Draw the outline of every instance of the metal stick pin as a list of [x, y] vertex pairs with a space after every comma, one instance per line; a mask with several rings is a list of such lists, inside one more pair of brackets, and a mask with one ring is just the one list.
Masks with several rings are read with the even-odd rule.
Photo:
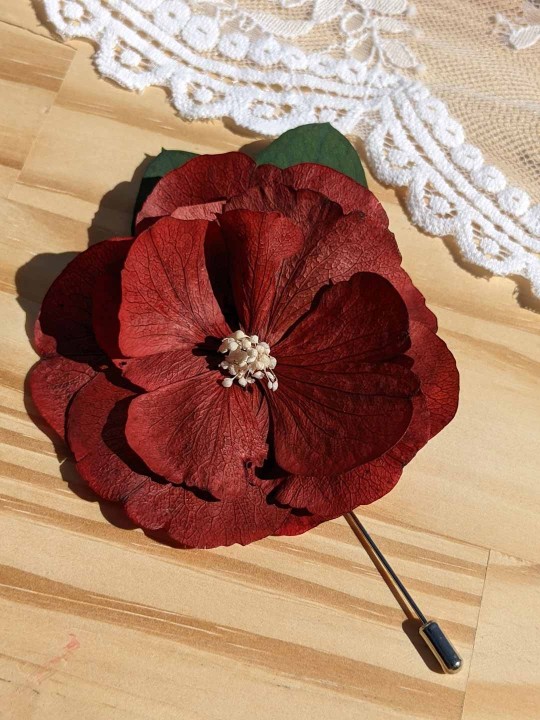
[[457, 673], [462, 667], [462, 659], [439, 626], [435, 621], [427, 619], [388, 562], [368, 532], [353, 511], [344, 515], [352, 530], [371, 556], [370, 549], [387, 575], [391, 580], [395, 589], [399, 592], [413, 610], [421, 624], [419, 632], [428, 647], [437, 660], [445, 673]]

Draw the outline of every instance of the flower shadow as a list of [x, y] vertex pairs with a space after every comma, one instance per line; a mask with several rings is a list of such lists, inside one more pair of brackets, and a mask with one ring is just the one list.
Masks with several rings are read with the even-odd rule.
[[60, 470], [62, 478], [72, 492], [80, 498], [88, 502], [97, 502], [102, 516], [111, 524], [118, 528], [126, 530], [134, 530], [138, 528], [128, 517], [120, 504], [107, 501], [97, 496], [81, 478], [76, 469], [75, 464], [72, 458], [65, 458], [60, 465]]
[[[66, 266], [71, 261], [78, 255], [79, 251], [57, 253], [42, 253], [35, 256], [17, 270], [15, 278], [17, 293], [17, 301], [25, 314], [25, 330], [30, 343], [34, 347], [34, 328], [41, 304], [50, 285]], [[129, 236], [131, 232], [131, 214], [126, 210], [133, 207], [145, 168], [152, 159], [149, 155], [136, 169], [130, 181], [120, 183], [103, 197], [88, 230], [88, 247], [112, 236]], [[100, 499], [84, 482], [76, 472], [74, 463], [65, 444], [51, 428], [42, 420], [33, 403], [29, 389], [30, 370], [24, 381], [24, 400], [25, 408], [31, 420], [52, 442], [59, 464], [62, 477], [72, 492], [88, 502], [98, 502], [103, 517], [116, 526], [125, 529], [132, 529], [136, 527], [126, 516], [120, 505]]]

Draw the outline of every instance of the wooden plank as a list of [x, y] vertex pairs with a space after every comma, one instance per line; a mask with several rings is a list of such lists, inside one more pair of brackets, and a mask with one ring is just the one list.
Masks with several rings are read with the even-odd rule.
[[[29, 415], [23, 381], [35, 358], [28, 337], [45, 290], [74, 253], [109, 235], [127, 233], [144, 157], [158, 152], [162, 146], [211, 153], [243, 148], [249, 152], [265, 143], [227, 122], [185, 122], [176, 116], [161, 88], [133, 94], [97, 77], [91, 64], [92, 46], [82, 42], [60, 43], [47, 37], [26, 0], [20, 3], [0, 2], [0, 31], [7, 40], [0, 54], [0, 84], [7, 99], [0, 108], [0, 310], [3, 331], [0, 346], [0, 637], [0, 715], [17, 720], [153, 718], [198, 720], [290, 717], [331, 718], [460, 718], [465, 700], [465, 720], [496, 718], [527, 720], [540, 715], [535, 659], [538, 583], [540, 494], [534, 430], [538, 425], [540, 336], [540, 316], [520, 307], [512, 295], [512, 280], [476, 278], [461, 267], [441, 240], [427, 237], [411, 226], [395, 193], [368, 179], [383, 203], [404, 256], [404, 264], [440, 319], [441, 333], [457, 356], [462, 378], [461, 406], [456, 420], [412, 462], [395, 491], [361, 512], [369, 528], [424, 610], [440, 621], [465, 657], [465, 672], [450, 678], [432, 671], [404, 631], [402, 613], [343, 520], [332, 521], [299, 538], [271, 538], [248, 547], [186, 553], [156, 544], [124, 520], [113, 505], [97, 501]], [[480, 611], [479, 640], [472, 655]], [[483, 591], [489, 551], [492, 559]]]
[[515, 717], [521, 720], [537, 720], [540, 714], [540, 675], [538, 671], [538, 653], [540, 645], [540, 570], [539, 565], [492, 551], [489, 561], [473, 660], [471, 667], [463, 716], [463, 720], [507, 720]]
[[0, 196], [7, 196], [21, 169], [41, 127], [47, 113], [50, 109], [75, 52], [66, 46], [19, 28], [0, 22], [0, 95], [2, 99], [2, 110], [0, 116]]

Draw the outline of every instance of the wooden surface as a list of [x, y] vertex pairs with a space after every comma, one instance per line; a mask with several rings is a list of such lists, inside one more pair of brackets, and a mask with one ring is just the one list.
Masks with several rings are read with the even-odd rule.
[[370, 182], [387, 209], [409, 272], [440, 319], [441, 333], [457, 357], [462, 377], [461, 406], [456, 420], [412, 462], [395, 492], [360, 514], [427, 614], [439, 619], [465, 657], [465, 671], [451, 678], [433, 671], [395, 601], [343, 520], [332, 521], [299, 538], [266, 540], [245, 548], [182, 552], [153, 543], [138, 530], [126, 529], [108, 504], [98, 504], [27, 414], [23, 380], [35, 358], [26, 334], [46, 288], [65, 263], [92, 241], [127, 230], [142, 159], [166, 147], [213, 153], [252, 145], [257, 139], [225, 123], [185, 123], [176, 117], [161, 89], [132, 94], [97, 78], [91, 64], [92, 47], [83, 42], [58, 43], [37, 20], [27, 0], [0, 0], [0, 312], [3, 339], [0, 345], [0, 717], [12, 720], [221, 720], [433, 718], [439, 720], [532, 720], [540, 717], [539, 627], [540, 609], [540, 484], [538, 475], [540, 316], [517, 305], [511, 281], [479, 279], [460, 267], [443, 241], [422, 235], [409, 224], [394, 193]]

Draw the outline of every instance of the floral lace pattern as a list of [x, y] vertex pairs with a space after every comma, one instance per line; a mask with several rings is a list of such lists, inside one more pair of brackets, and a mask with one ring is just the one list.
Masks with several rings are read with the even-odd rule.
[[42, 0], [48, 17], [62, 37], [85, 37], [98, 43], [95, 64], [101, 74], [137, 91], [154, 84], [168, 87], [179, 114], [190, 119], [228, 117], [241, 126], [263, 135], [277, 135], [290, 128], [310, 122], [330, 122], [342, 132], [358, 136], [364, 141], [370, 165], [377, 178], [390, 185], [408, 187], [407, 206], [414, 223], [435, 236], [454, 236], [466, 260], [495, 274], [527, 278], [533, 293], [540, 297], [540, 205], [532, 206], [526, 191], [509, 185], [504, 175], [495, 167], [484, 162], [480, 149], [466, 142], [462, 127], [415, 76], [421, 65], [406, 40], [415, 33], [411, 20], [415, 10], [408, 0], [223, 0], [213, 3], [194, 0]]
[[520, 50], [531, 47], [537, 43], [540, 39], [540, 3], [536, 0], [524, 0], [521, 13], [509, 20], [505, 15], [498, 13], [495, 18], [497, 25], [503, 29], [504, 36], [508, 43], [513, 49]]

